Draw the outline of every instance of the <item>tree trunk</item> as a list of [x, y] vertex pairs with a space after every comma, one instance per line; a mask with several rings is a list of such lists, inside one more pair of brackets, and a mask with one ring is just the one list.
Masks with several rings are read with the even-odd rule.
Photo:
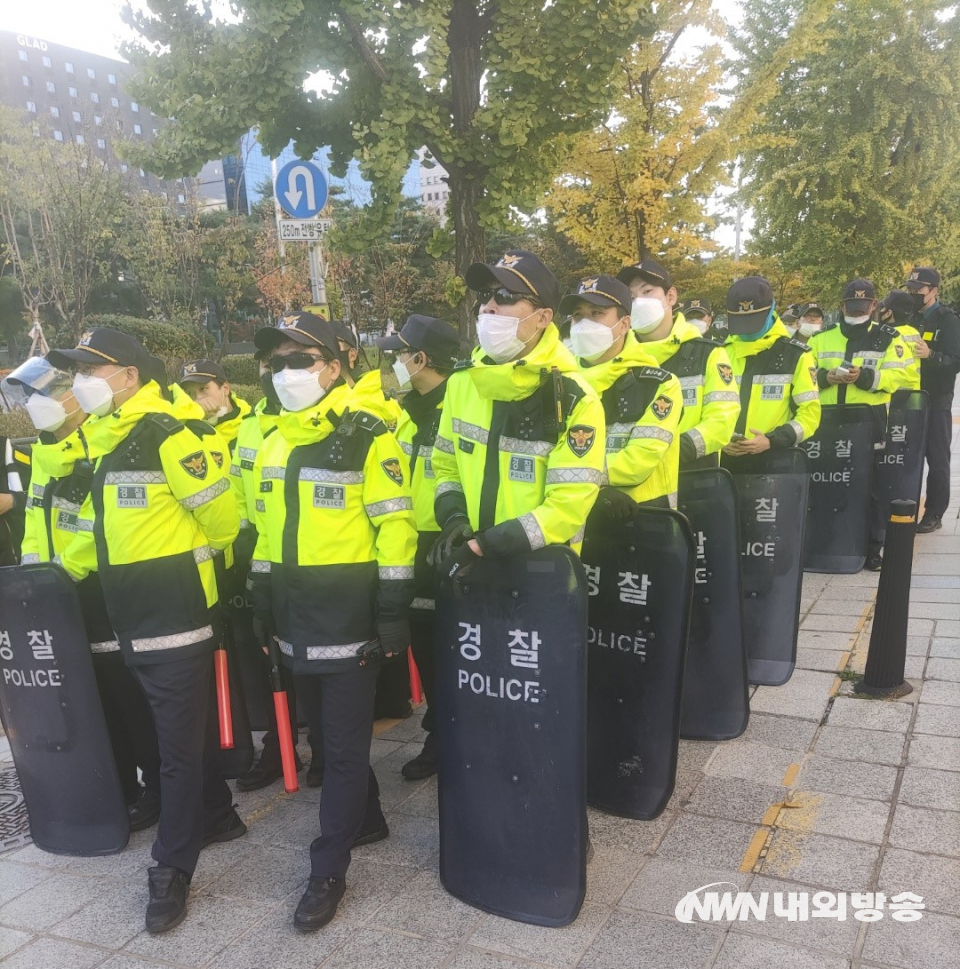
[[[470, 172], [465, 175], [463, 170], [455, 168], [449, 172], [450, 198], [450, 209], [453, 220], [455, 239], [455, 271], [462, 277], [471, 263], [485, 261], [485, 233], [478, 216], [477, 206], [483, 194], [481, 175]], [[461, 300], [457, 310], [461, 338], [469, 343], [473, 340], [472, 330], [474, 321], [472, 299], [468, 296]]]

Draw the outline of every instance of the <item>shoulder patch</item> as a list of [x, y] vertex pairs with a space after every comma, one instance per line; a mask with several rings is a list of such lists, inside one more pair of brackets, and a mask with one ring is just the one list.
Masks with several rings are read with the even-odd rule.
[[211, 450], [211, 456], [216, 464], [218, 468], [222, 469], [224, 462], [224, 454], [220, 451], [215, 450]]
[[811, 352], [811, 347], [801, 341], [791, 339], [789, 342], [791, 345], [805, 352]]
[[362, 428], [377, 436], [386, 432], [389, 429], [383, 420], [365, 411], [358, 411], [350, 415], [353, 424]]
[[878, 323], [878, 329], [887, 335], [891, 337], [895, 337], [900, 336], [898, 332], [895, 328], [883, 323]]
[[661, 368], [648, 366], [643, 366], [634, 368], [634, 372], [637, 377], [643, 379], [655, 379], [661, 382], [669, 380], [672, 375], [669, 371]]
[[169, 435], [175, 434], [185, 429], [185, 425], [172, 416], [164, 413], [151, 413], [144, 418], [152, 424], [161, 428]]
[[904, 346], [900, 343], [894, 344], [895, 351], [899, 359], [904, 356]]
[[399, 486], [403, 486], [403, 476], [402, 467], [399, 459], [395, 458], [389, 458], [381, 462], [381, 466], [389, 478]]
[[179, 463], [188, 474], [197, 479], [202, 480], [207, 476], [208, 470], [208, 466], [205, 453], [202, 451], [196, 451], [180, 459]]
[[665, 395], [661, 394], [654, 399], [650, 406], [655, 416], [660, 420], [666, 419], [672, 411], [674, 403], [670, 398]]
[[583, 457], [589, 452], [593, 445], [596, 437], [596, 429], [592, 426], [581, 424], [570, 426], [567, 433], [567, 443], [571, 451], [579, 457]]
[[732, 384], [734, 379], [734, 372], [732, 367], [730, 364], [718, 363], [717, 368], [718, 373], [722, 381], [726, 384]]

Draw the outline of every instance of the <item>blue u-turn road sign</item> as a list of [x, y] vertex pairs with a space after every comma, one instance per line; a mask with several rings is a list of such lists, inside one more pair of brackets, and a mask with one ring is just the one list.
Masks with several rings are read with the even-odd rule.
[[317, 166], [308, 161], [294, 160], [283, 167], [278, 173], [275, 184], [275, 195], [282, 208], [291, 216], [298, 219], [308, 219], [317, 215], [326, 204], [328, 193], [328, 188], [325, 176]]

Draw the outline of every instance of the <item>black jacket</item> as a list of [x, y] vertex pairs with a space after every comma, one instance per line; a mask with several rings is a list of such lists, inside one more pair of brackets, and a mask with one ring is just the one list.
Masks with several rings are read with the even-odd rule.
[[960, 367], [960, 319], [954, 311], [939, 302], [928, 315], [918, 314], [914, 324], [932, 351], [930, 358], [920, 360], [922, 389], [930, 393], [930, 407], [937, 409], [951, 409], [955, 383]]

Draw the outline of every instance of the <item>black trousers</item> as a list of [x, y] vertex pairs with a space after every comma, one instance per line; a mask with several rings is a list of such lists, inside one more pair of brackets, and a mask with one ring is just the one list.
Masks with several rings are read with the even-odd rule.
[[376, 665], [362, 666], [358, 664], [345, 669], [296, 676], [297, 691], [314, 741], [321, 736], [324, 762], [324, 780], [319, 814], [321, 834], [310, 846], [311, 872], [312, 877], [344, 877], [350, 863], [350, 848], [365, 822], [372, 824], [382, 816], [379, 800], [379, 786], [369, 762], [373, 723], [373, 710], [378, 670]]
[[411, 644], [426, 702], [426, 709], [422, 723], [423, 729], [430, 733], [436, 730], [435, 707], [436, 669], [433, 614], [425, 611], [411, 611], [410, 618]]
[[152, 855], [157, 862], [178, 868], [192, 876], [201, 850], [203, 835], [232, 809], [232, 794], [220, 772], [219, 753], [219, 730], [211, 653], [206, 652], [199, 656], [134, 667], [152, 710], [159, 743], [160, 765], [161, 813]]
[[941, 517], [946, 512], [950, 499], [950, 464], [952, 433], [952, 414], [950, 410], [932, 409], [929, 414], [926, 447], [926, 460], [928, 466], [924, 517]]
[[133, 671], [125, 665], [122, 655], [118, 652], [93, 653], [93, 664], [106, 723], [125, 801], [130, 804], [140, 795], [141, 787], [137, 774], [138, 767], [143, 777], [143, 785], [151, 794], [160, 794], [160, 756], [157, 735], [150, 706], [139, 681]]

